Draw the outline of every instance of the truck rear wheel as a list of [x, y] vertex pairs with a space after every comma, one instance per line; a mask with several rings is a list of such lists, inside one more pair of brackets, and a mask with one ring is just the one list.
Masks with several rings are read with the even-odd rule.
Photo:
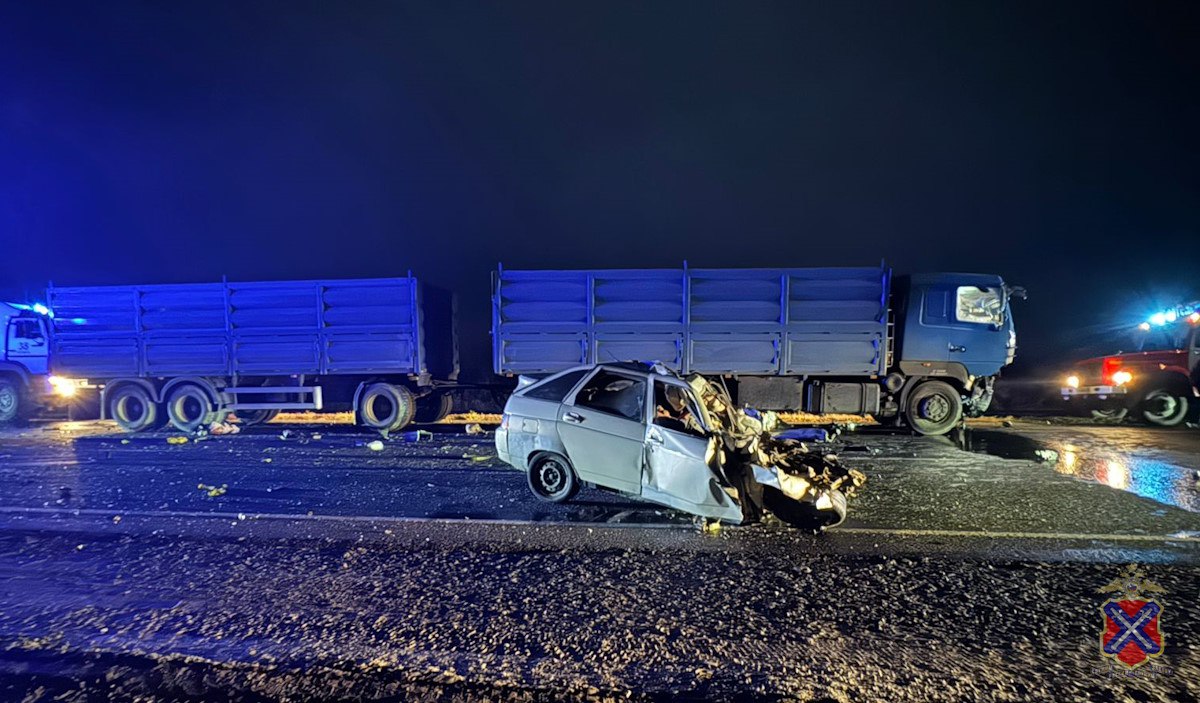
[[1188, 415], [1189, 401], [1186, 396], [1176, 396], [1166, 389], [1151, 389], [1142, 396], [1138, 406], [1141, 415], [1148, 422], [1155, 425], [1166, 427], [1173, 427], [1182, 423]]
[[237, 413], [238, 418], [240, 419], [241, 423], [247, 426], [251, 426], [268, 423], [281, 412], [277, 409], [264, 409], [259, 410], [242, 411]]
[[943, 435], [959, 423], [962, 417], [962, 401], [960, 393], [947, 383], [940, 381], [924, 381], [915, 387], [909, 394], [906, 405], [906, 415], [909, 425], [917, 432], [924, 435]]
[[10, 424], [18, 420], [24, 411], [24, 395], [21, 385], [10, 376], [2, 376], [0, 380], [0, 425]]
[[426, 424], [439, 422], [451, 413], [453, 407], [453, 400], [450, 395], [443, 393], [436, 393], [416, 399], [416, 409], [413, 420], [419, 424]]
[[391, 432], [402, 428], [411, 422], [416, 410], [415, 397], [407, 388], [387, 383], [376, 383], [367, 387], [360, 396], [357, 411], [359, 422], [366, 427], [385, 432]]
[[212, 424], [217, 416], [217, 410], [204, 390], [196, 385], [187, 384], [179, 386], [172, 390], [166, 404], [167, 417], [171, 425], [180, 432], [191, 433], [202, 427], [206, 427]]
[[125, 384], [108, 393], [108, 412], [122, 430], [129, 432], [140, 432], [158, 427], [159, 409], [150, 394], [144, 387], [134, 384]]

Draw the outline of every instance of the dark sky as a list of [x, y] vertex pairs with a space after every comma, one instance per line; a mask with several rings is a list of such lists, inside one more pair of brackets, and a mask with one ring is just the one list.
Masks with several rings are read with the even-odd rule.
[[1157, 303], [1200, 293], [1200, 3], [677, 3], [438, 3], [6, 3], [0, 14], [0, 294], [16, 298], [46, 285], [279, 278], [385, 276], [407, 271], [460, 292], [469, 347], [486, 345], [489, 272], [499, 260], [511, 267], [746, 266], [872, 265], [885, 257], [899, 271], [962, 270], [1000, 273], [1031, 292], [1016, 312], [1026, 374], [1085, 345], [1121, 346], [1105, 329], [1134, 325]]

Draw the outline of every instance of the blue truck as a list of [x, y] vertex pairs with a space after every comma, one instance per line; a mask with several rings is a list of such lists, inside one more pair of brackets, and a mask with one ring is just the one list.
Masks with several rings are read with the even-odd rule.
[[991, 402], [994, 380], [1013, 359], [1017, 345], [1009, 299], [1022, 293], [995, 275], [944, 273], [895, 276], [888, 266], [851, 268], [682, 269], [562, 270], [498, 270], [493, 277], [492, 354], [496, 374], [537, 376], [584, 364], [634, 360], [659, 362], [680, 373], [724, 378], [736, 402], [766, 410], [796, 410], [817, 413], [871, 414], [890, 424], [906, 424], [922, 434], [944, 434], [964, 417], [982, 414]]
[[249, 424], [265, 422], [282, 410], [353, 410], [361, 426], [393, 432], [411, 422], [435, 422], [450, 411], [451, 398], [445, 391], [458, 377], [458, 356], [452, 295], [424, 285], [411, 275], [399, 278], [270, 282], [228, 282], [102, 287], [49, 287], [49, 379], [63, 396], [98, 391], [101, 411], [127, 431], [142, 431], [170, 424], [180, 431], [195, 431], [233, 411]]

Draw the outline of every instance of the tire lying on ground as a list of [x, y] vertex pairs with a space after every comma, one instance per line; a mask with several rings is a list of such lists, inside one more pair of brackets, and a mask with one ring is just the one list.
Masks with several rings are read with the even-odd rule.
[[121, 429], [128, 432], [139, 432], [159, 428], [160, 410], [147, 389], [140, 385], [128, 383], [119, 386], [107, 394], [107, 409], [109, 417], [115, 420]]
[[206, 392], [197, 385], [189, 384], [183, 384], [171, 390], [165, 406], [168, 420], [173, 427], [182, 432], [191, 433], [203, 427], [208, 427], [217, 419], [217, 409]]
[[443, 393], [434, 393], [416, 399], [416, 408], [413, 421], [419, 424], [428, 424], [438, 422], [450, 414], [453, 408], [453, 400], [450, 395]]
[[763, 505], [776, 517], [793, 527], [804, 530], [819, 531], [840, 525], [845, 519], [847, 512], [847, 499], [841, 491], [833, 490], [829, 492], [831, 507], [821, 510], [812, 501], [800, 501], [790, 498], [774, 487], [763, 486]]
[[416, 411], [415, 399], [411, 391], [402, 386], [382, 382], [369, 385], [363, 391], [359, 399], [357, 411], [358, 421], [362, 426], [381, 431], [389, 432], [403, 428], [411, 422]]
[[0, 376], [0, 425], [6, 425], [17, 421], [22, 418], [25, 410], [25, 400], [22, 385], [11, 376]]
[[923, 381], [910, 392], [906, 402], [906, 415], [909, 425], [920, 434], [929, 435], [943, 435], [959, 423], [962, 417], [962, 403], [961, 394], [950, 385], [942, 381]]

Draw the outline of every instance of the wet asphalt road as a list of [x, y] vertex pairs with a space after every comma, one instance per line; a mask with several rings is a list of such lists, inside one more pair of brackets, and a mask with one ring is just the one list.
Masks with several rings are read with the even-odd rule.
[[[1200, 695], [1200, 520], [1194, 471], [1200, 467], [1200, 432], [1060, 425], [1020, 422], [1013, 427], [982, 425], [956, 440], [869, 433], [846, 435], [838, 447], [843, 461], [869, 475], [844, 527], [818, 537], [765, 528], [727, 528], [718, 536], [700, 535], [685, 516], [600, 491], [585, 491], [572, 506], [551, 506], [532, 500], [521, 476], [494, 461], [490, 438], [440, 432], [420, 443], [391, 442], [379, 453], [364, 446], [373, 438], [342, 427], [304, 427], [285, 440], [277, 424], [246, 434], [172, 446], [163, 434], [122, 438], [101, 424], [59, 424], [0, 433], [0, 637], [5, 700], [41, 690], [43, 695], [200, 697], [494, 700], [625, 698], [911, 700], [936, 698], [1182, 700]], [[1168, 646], [1156, 677], [1106, 679], [1098, 651], [1100, 588], [1130, 561], [1139, 561], [1162, 586]]]

